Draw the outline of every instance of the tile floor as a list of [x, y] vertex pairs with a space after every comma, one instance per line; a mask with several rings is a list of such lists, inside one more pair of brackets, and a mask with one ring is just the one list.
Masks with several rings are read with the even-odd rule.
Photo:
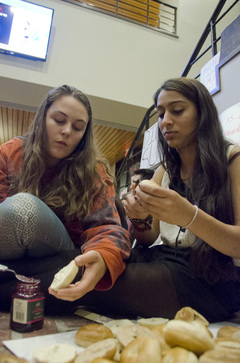
[[9, 325], [10, 313], [0, 312], [0, 353], [10, 353], [8, 349], [4, 346], [2, 342], [6, 340], [26, 338], [37, 336], [52, 334], [60, 333], [78, 329], [82, 326], [91, 322], [89, 320], [78, 316], [74, 314], [73, 315], [57, 317], [51, 318], [53, 317], [45, 317], [44, 322], [43, 329], [39, 330], [29, 333], [24, 333], [24, 334], [16, 332], [10, 329]]

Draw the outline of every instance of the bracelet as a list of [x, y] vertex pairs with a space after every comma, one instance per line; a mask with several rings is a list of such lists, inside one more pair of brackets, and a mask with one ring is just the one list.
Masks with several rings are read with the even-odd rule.
[[[139, 232], [144, 232], [148, 230], [151, 230], [151, 226], [153, 221], [153, 217], [150, 215], [145, 219], [140, 219], [128, 217], [128, 218], [132, 224], [133, 229], [134, 229]], [[144, 225], [143, 227], [139, 227], [139, 225]]]
[[190, 227], [196, 218], [198, 213], [198, 209], [199, 209], [197, 205], [194, 205], [195, 209], [195, 213], [192, 219], [188, 225], [187, 223], [187, 226], [181, 228], [185, 229]]

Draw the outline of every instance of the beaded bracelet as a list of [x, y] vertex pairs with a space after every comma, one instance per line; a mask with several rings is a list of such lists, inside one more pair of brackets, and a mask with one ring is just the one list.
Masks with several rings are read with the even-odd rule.
[[[132, 224], [133, 229], [134, 229], [139, 232], [144, 232], [148, 230], [151, 230], [151, 226], [153, 221], [153, 218], [150, 214], [146, 219], [142, 219], [132, 218], [128, 217], [128, 218]], [[139, 225], [144, 225], [143, 227], [139, 227]]]
[[195, 213], [192, 219], [188, 225], [184, 227], [181, 228], [186, 229], [190, 227], [196, 218], [198, 213], [198, 206], [196, 205], [194, 205], [195, 209]]

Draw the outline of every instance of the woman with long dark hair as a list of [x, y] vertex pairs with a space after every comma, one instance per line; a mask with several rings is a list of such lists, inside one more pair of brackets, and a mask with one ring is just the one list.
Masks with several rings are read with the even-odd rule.
[[[154, 101], [158, 115], [159, 141], [161, 164], [156, 171], [151, 181], [142, 181], [123, 203], [127, 214], [132, 221], [132, 232], [137, 242], [138, 247], [134, 248], [124, 273], [119, 280], [124, 282], [125, 289], [131, 290], [130, 296], [126, 300], [122, 299], [124, 311], [144, 316], [158, 316], [172, 318], [181, 307], [190, 306], [200, 312], [210, 321], [217, 321], [232, 318], [235, 312], [240, 310], [240, 178], [240, 148], [224, 138], [217, 111], [210, 94], [203, 84], [197, 80], [182, 78], [168, 80], [155, 92]], [[162, 244], [150, 247], [160, 235]], [[110, 294], [117, 294], [120, 284], [118, 283]]]
[[[167, 80], [154, 95], [155, 106], [158, 113], [159, 143], [162, 160], [151, 180], [141, 181], [123, 201], [126, 213], [132, 222], [131, 232], [137, 242], [127, 262], [125, 270], [118, 278], [112, 289], [105, 292], [92, 291], [82, 298], [76, 286], [62, 290], [60, 294], [55, 296], [63, 299], [89, 305], [101, 312], [134, 317], [154, 317], [173, 318], [181, 308], [189, 306], [199, 312], [210, 322], [227, 320], [233, 318], [235, 313], [240, 310], [240, 207], [239, 201], [240, 191], [240, 147], [224, 139], [216, 108], [210, 94], [203, 84], [196, 80], [184, 78]], [[161, 244], [154, 243], [160, 235]]]

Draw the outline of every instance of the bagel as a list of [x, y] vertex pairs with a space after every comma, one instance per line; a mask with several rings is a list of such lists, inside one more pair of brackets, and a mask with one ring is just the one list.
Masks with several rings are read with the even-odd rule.
[[214, 340], [210, 335], [208, 329], [201, 323], [197, 321], [189, 322], [184, 321], [180, 320], [170, 320], [166, 325], [163, 330], [163, 332], [166, 343], [172, 347], [177, 346], [184, 348], [193, 352], [198, 355], [200, 355], [206, 351], [214, 348]]
[[53, 290], [58, 291], [66, 287], [73, 281], [76, 276], [78, 272], [79, 268], [76, 264], [74, 260], [72, 260], [69, 264], [64, 267], [58, 272], [54, 275], [54, 278], [50, 286]]
[[192, 352], [183, 348], [179, 347], [174, 347], [164, 354], [164, 356], [162, 360], [162, 363], [198, 363], [198, 357]]
[[117, 331], [120, 327], [127, 326], [131, 326], [135, 324], [130, 320], [128, 319], [114, 319], [116, 320], [109, 321], [103, 324], [106, 326], [113, 332], [114, 336], [116, 336]]
[[216, 349], [210, 350], [201, 355], [199, 359], [199, 363], [239, 363], [240, 361], [240, 351], [236, 349], [230, 349], [224, 348], [226, 349]]
[[79, 353], [78, 354], [74, 361], [74, 363], [89, 363], [93, 361], [93, 359], [98, 358], [103, 358], [107, 359], [112, 360], [116, 352], [116, 343], [115, 339], [109, 338], [111, 339], [105, 339], [105, 340], [94, 343], [89, 346], [83, 351]]
[[146, 336], [139, 336], [130, 342], [123, 350], [120, 356], [120, 363], [160, 363], [161, 361], [161, 349], [159, 344], [157, 340]]
[[153, 339], [157, 340], [156, 336], [150, 329], [135, 324], [131, 326], [124, 326], [119, 328], [116, 334], [116, 337], [117, 339], [123, 347], [126, 347], [131, 341], [140, 336], [144, 336], [149, 337]]
[[96, 342], [111, 338], [114, 338], [112, 331], [106, 326], [100, 324], [96, 324], [92, 323], [93, 324], [88, 324], [83, 326], [76, 332], [75, 337], [75, 343], [80, 346], [85, 347], [85, 348]]
[[217, 333], [217, 338], [232, 338], [235, 333], [239, 332], [240, 334], [240, 328], [235, 326], [223, 326], [220, 328], [219, 329]]
[[199, 313], [195, 310], [190, 307], [184, 307], [177, 312], [174, 318], [176, 320], [181, 320], [190, 322], [193, 321], [198, 321], [202, 323], [204, 325], [208, 327], [209, 326], [209, 322], [206, 320], [204, 316]]
[[142, 318], [137, 320], [137, 324], [141, 326], [147, 327], [148, 329], [152, 329], [159, 325], [166, 323], [170, 320], [169, 319], [161, 318], [157, 318], [151, 317], [153, 318]]
[[230, 338], [216, 338], [215, 340], [214, 338], [215, 345], [215, 349], [220, 348], [238, 349], [240, 352], [240, 341]]
[[91, 363], [115, 363], [115, 361], [104, 358], [96, 358], [92, 360]]
[[159, 343], [161, 348], [162, 354], [166, 354], [164, 353], [171, 349], [171, 348], [166, 342], [163, 333], [163, 329], [166, 324], [167, 323], [163, 323], [163, 324], [157, 326], [151, 329], [151, 330], [155, 335]]
[[76, 356], [76, 349], [73, 345], [61, 343], [59, 344], [54, 344], [42, 346], [35, 348], [32, 355], [33, 359], [38, 363], [69, 363], [73, 362]]

